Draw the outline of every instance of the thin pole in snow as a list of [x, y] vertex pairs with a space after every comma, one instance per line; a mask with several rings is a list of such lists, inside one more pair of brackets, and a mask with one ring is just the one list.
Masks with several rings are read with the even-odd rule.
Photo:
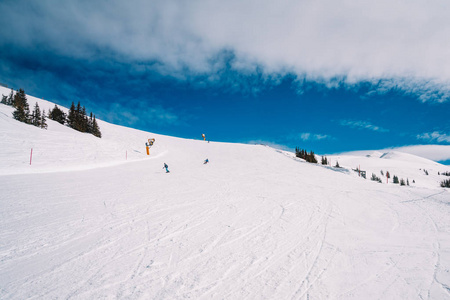
[[31, 147], [30, 160], [30, 166], [32, 162], [32, 154], [33, 150]]
[[126, 161], [127, 159], [127, 150], [126, 152]]

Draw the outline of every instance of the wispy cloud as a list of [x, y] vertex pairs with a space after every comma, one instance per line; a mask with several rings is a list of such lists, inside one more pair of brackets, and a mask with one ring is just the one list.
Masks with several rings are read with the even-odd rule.
[[450, 143], [450, 135], [436, 131], [433, 132], [420, 134], [415, 137], [420, 140], [424, 140], [430, 142], [437, 142], [441, 143], [443, 142]]
[[323, 134], [319, 134], [304, 132], [306, 133], [302, 133], [292, 134], [287, 137], [287, 139], [291, 140], [312, 141], [319, 141], [327, 139], [333, 139], [331, 136]]
[[[364, 2], [339, 0], [307, 1], [280, 0], [275, 4], [272, 0], [250, 1], [240, 0], [218, 1], [201, 0], [193, 1], [161, 1], [131, 0], [126, 3], [119, 0], [90, 2], [84, 1], [72, 2], [62, 6], [48, 0], [36, 1], [17, 0], [0, 2], [0, 9], [3, 13], [0, 23], [0, 28], [9, 28], [0, 32], [0, 52], [5, 53], [15, 50], [39, 49], [65, 57], [91, 60], [99, 54], [123, 63], [148, 68], [163, 74], [169, 74], [181, 80], [202, 76], [210, 81], [221, 80], [218, 70], [230, 69], [242, 74], [293, 74], [303, 79], [321, 82], [330, 87], [336, 83], [335, 78], [344, 78], [340, 82], [349, 85], [363, 81], [371, 82], [386, 78], [388, 86], [392, 81], [391, 89], [397, 87], [416, 96], [422, 101], [448, 101], [450, 94], [450, 69], [441, 67], [449, 64], [450, 32], [450, 3], [446, 0], [427, 1], [387, 0]], [[221, 61], [216, 58], [223, 52], [233, 53], [232, 59]]]
[[372, 123], [365, 121], [344, 120], [341, 120], [340, 123], [340, 125], [349, 127], [354, 128], [361, 129], [365, 129], [380, 132], [389, 132], [389, 130], [372, 124]]

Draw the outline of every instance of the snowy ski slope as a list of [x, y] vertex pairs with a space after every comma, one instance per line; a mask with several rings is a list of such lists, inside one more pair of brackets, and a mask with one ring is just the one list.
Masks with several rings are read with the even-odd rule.
[[[11, 116], [12, 109], [0, 104], [0, 299], [7, 299], [354, 299], [450, 299], [450, 192], [439, 187], [439, 181], [448, 178], [437, 174], [450, 168], [419, 157], [398, 152], [384, 153], [373, 151], [329, 157], [333, 166], [337, 159], [342, 168], [309, 164], [288, 153], [264, 146], [210, 142], [191, 140], [168, 137], [114, 125], [99, 121], [103, 139], [77, 132], [48, 120], [48, 131], [14, 121]], [[360, 166], [370, 176], [383, 170], [411, 182], [409, 187], [363, 180], [351, 169]], [[47, 111], [54, 104], [28, 96], [30, 107], [37, 101]], [[149, 137], [157, 139], [149, 157], [144, 144]], [[169, 164], [169, 175], [163, 169], [163, 162]], [[33, 148], [33, 160], [30, 166], [30, 149]], [[1, 88], [0, 93], [7, 94], [9, 90]], [[202, 164], [207, 157], [211, 163]]]

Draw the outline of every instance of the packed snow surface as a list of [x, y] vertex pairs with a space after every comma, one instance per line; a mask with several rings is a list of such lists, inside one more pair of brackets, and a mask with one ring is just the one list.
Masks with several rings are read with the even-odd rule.
[[[329, 157], [331, 166], [307, 163], [290, 153], [259, 145], [232, 144], [173, 138], [114, 125], [99, 121], [102, 138], [78, 132], [48, 119], [48, 131], [12, 120], [12, 108], [0, 104], [0, 299], [181, 299], [446, 299], [450, 298], [450, 192], [438, 186], [441, 180], [448, 178], [437, 173], [449, 171], [449, 167], [415, 156], [398, 152], [369, 152]], [[399, 186], [381, 175], [382, 170], [409, 181], [411, 186]], [[29, 96], [30, 108], [37, 101], [47, 110], [55, 105]], [[157, 140], [146, 156], [145, 143], [150, 137]], [[362, 179], [353, 169], [366, 170], [368, 179]], [[382, 184], [369, 180], [372, 173], [382, 178]], [[170, 173], [165, 173], [163, 163], [168, 163]], [[342, 168], [333, 167], [338, 160]], [[207, 157], [211, 163], [202, 164]]]

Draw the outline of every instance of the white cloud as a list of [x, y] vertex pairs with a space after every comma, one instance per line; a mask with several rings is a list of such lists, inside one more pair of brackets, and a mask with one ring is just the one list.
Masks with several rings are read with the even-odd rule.
[[383, 132], [387, 132], [390, 130], [379, 127], [370, 123], [371, 122], [363, 121], [345, 120], [341, 120], [339, 125], [346, 126], [353, 128], [362, 129], [366, 129], [374, 131]]
[[54, 1], [42, 0], [31, 4], [27, 1], [18, 0], [0, 3], [0, 11], [4, 12], [0, 23], [0, 27], [9, 29], [0, 33], [1, 43], [26, 48], [41, 46], [52, 49], [60, 54], [91, 59], [100, 53], [104, 55], [108, 51], [126, 61], [145, 63], [165, 74], [182, 74], [180, 78], [202, 74], [213, 75], [219, 69], [224, 67], [223, 62], [217, 62], [217, 56], [224, 51], [231, 51], [235, 56], [226, 66], [243, 73], [253, 73], [259, 66], [264, 74], [279, 74], [294, 73], [300, 77], [333, 85], [334, 78], [342, 78], [345, 83], [350, 85], [362, 81], [392, 80], [392, 86], [417, 95], [423, 101], [446, 101], [450, 95], [450, 62], [448, 52], [450, 45], [450, 2], [446, 0], [425, 1], [389, 0], [367, 1], [334, 0], [312, 1], [282, 0], [236, 0], [148, 1], [144, 0], [96, 2], [83, 1], [54, 5]]
[[437, 131], [435, 131], [431, 133], [425, 133], [417, 135], [417, 139], [424, 140], [431, 142], [439, 142], [437, 143], [445, 142], [450, 143], [450, 135], [444, 134], [446, 133], [441, 133]]
[[412, 154], [426, 158], [436, 161], [443, 161], [450, 160], [450, 145], [416, 145], [412, 146], [406, 146], [393, 149], [395, 150]]
[[299, 134], [293, 135], [289, 137], [290, 139], [306, 141], [318, 141], [326, 139], [331, 139], [331, 136], [322, 134], [305, 133], [301, 133]]

